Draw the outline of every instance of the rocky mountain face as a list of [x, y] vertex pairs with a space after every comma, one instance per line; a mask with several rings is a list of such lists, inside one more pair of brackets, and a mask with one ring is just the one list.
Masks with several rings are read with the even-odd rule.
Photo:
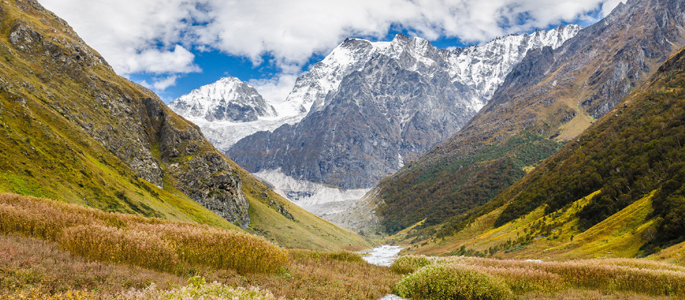
[[[85, 202], [89, 203], [85, 196], [93, 192], [96, 197], [104, 198], [113, 193], [109, 208], [116, 211], [122, 201], [134, 210], [152, 211], [148, 204], [135, 204], [125, 191], [126, 180], [109, 183], [87, 175], [90, 171], [97, 172], [117, 163], [99, 153], [76, 151], [72, 158], [56, 158], [61, 148], [52, 144], [61, 140], [66, 148], [80, 147], [86, 149], [102, 147], [120, 159], [130, 170], [119, 171], [122, 177], [128, 172], [160, 188], [175, 188], [230, 222], [246, 227], [249, 223], [248, 204], [242, 191], [241, 180], [227, 158], [205, 140], [199, 128], [175, 114], [151, 91], [117, 76], [101, 56], [85, 44], [65, 22], [32, 0], [16, 1], [0, 3], [3, 35], [1, 50], [5, 59], [1, 67], [2, 117], [8, 145], [19, 145], [12, 134], [17, 135], [26, 143], [45, 143], [43, 149], [32, 146], [25, 156], [34, 158], [30, 165], [42, 168], [41, 175], [64, 171], [77, 167], [86, 178], [55, 175], [55, 179], [74, 190], [63, 194], [82, 193]], [[12, 165], [3, 162], [3, 173], [17, 176]], [[15, 124], [20, 115], [28, 118], [27, 124], [8, 127], [4, 123]], [[34, 182], [37, 174], [29, 171], [25, 182]], [[80, 146], [92, 143], [92, 139], [101, 146]], [[117, 192], [105, 192], [113, 188], [122, 189]], [[6, 114], [7, 109], [14, 112], [10, 115]], [[96, 163], [97, 168], [86, 167]]]
[[509, 257], [525, 258], [550, 257], [569, 259], [600, 255], [631, 257], [664, 256], [668, 248], [682, 252], [685, 239], [685, 149], [680, 141], [685, 139], [684, 111], [685, 107], [685, 50], [681, 49], [677, 54], [670, 57], [648, 80], [633, 91], [602, 118], [515, 184], [501, 193], [470, 217], [442, 226], [432, 241], [417, 242], [413, 249], [415, 253], [434, 254], [457, 251], [464, 245], [473, 250]]
[[425, 40], [398, 35], [392, 42], [373, 42], [357, 39], [348, 39], [298, 80], [286, 103], [297, 103], [307, 115], [299, 123], [283, 126], [273, 131], [258, 132], [241, 140], [227, 151], [234, 160], [249, 171], [278, 170], [295, 179], [328, 184], [347, 189], [371, 188], [383, 177], [400, 169], [406, 161], [413, 160], [456, 132], [488, 101], [491, 94], [515, 64], [523, 58], [528, 50], [547, 45], [557, 47], [579, 30], [578, 26], [572, 25], [548, 31], [538, 31], [529, 35], [512, 35], [484, 45], [452, 50], [438, 49]]
[[[437, 224], [451, 218], [469, 218], [460, 214], [485, 203], [525, 174], [522, 170], [533, 167], [541, 160], [550, 155], [554, 147], [539, 147], [543, 137], [561, 141], [572, 139], [611, 109], [632, 90], [640, 86], [671, 55], [685, 44], [685, 7], [681, 1], [669, 0], [633, 0], [620, 5], [604, 19], [580, 32], [557, 49], [546, 47], [531, 51], [508, 75], [489, 103], [459, 132], [415, 162], [378, 185], [378, 198], [372, 203], [380, 203], [378, 212], [387, 230], [395, 231], [427, 218], [429, 224]], [[418, 214], [399, 215], [397, 210], [423, 211]], [[467, 191], [471, 191], [466, 199], [453, 193], [458, 190], [463, 194]], [[419, 190], [417, 178], [423, 178]], [[503, 170], [510, 174], [503, 177]], [[480, 179], [463, 181], [467, 178]], [[449, 207], [449, 213], [443, 213]]]
[[255, 121], [262, 117], [273, 117], [277, 116], [275, 109], [265, 101], [253, 87], [246, 83], [234, 77], [225, 77], [214, 83], [203, 86], [173, 101], [169, 105], [170, 108], [179, 114], [187, 118], [194, 119], [203, 119], [209, 122], [216, 121], [245, 122]]

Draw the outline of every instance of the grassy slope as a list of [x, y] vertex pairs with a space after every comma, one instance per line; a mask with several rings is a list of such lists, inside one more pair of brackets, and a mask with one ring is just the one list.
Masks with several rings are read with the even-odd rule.
[[478, 154], [465, 157], [451, 157], [443, 159], [437, 159], [428, 163], [409, 163], [398, 175], [384, 179], [379, 185], [382, 202], [377, 211], [386, 230], [393, 234], [422, 220], [426, 219], [424, 227], [441, 224], [454, 216], [467, 212], [471, 207], [482, 205], [526, 174], [526, 169], [559, 150], [563, 144], [529, 132], [524, 132], [499, 145], [492, 145], [481, 148]]
[[[236, 230], [240, 229], [213, 213], [174, 188], [171, 177], [165, 178], [164, 190], [136, 177], [130, 169], [117, 157], [84, 132], [76, 122], [79, 114], [101, 115], [105, 118], [116, 118], [103, 111], [95, 111], [88, 88], [67, 73], [50, 72], [12, 46], [9, 41], [9, 32], [16, 20], [22, 20], [43, 34], [43, 38], [74, 39], [69, 33], [70, 29], [52, 31], [53, 16], [47, 16], [36, 11], [18, 9], [13, 0], [8, 3], [0, 3], [4, 16], [0, 31], [0, 74], [2, 86], [0, 90], [0, 150], [0, 191], [43, 197], [89, 206], [109, 211], [161, 217], [172, 220], [191, 221]], [[300, 209], [274, 193], [269, 192], [269, 198], [282, 203], [295, 217], [296, 222], [289, 221], [257, 198], [266, 188], [236, 165], [231, 165], [241, 173], [244, 191], [250, 203], [251, 226], [269, 233], [251, 231], [270, 238], [287, 247], [313, 249], [339, 249], [345, 247], [369, 247], [368, 243], [354, 233], [337, 227]], [[123, 90], [132, 90], [141, 97], [151, 97], [150, 92], [119, 76], [103, 65], [84, 71]], [[186, 124], [182, 117], [174, 116], [176, 123]], [[153, 144], [152, 154], [159, 159], [159, 153], [155, 153]], [[278, 230], [290, 226], [294, 230]], [[54, 105], [63, 109], [59, 113]], [[44, 23], [41, 19], [51, 20]]]
[[[652, 193], [584, 232], [578, 229], [578, 218], [574, 215], [583, 208], [597, 192], [577, 201], [566, 210], [560, 210], [546, 216], [543, 207], [500, 227], [492, 228], [502, 208], [480, 217], [456, 235], [445, 239], [436, 239], [423, 246], [419, 245], [408, 251], [423, 254], [443, 254], [458, 251], [461, 246], [483, 253], [500, 245], [501, 249], [494, 256], [506, 258], [561, 259], [625, 257], [634, 257], [640, 255], [640, 247], [647, 242], [644, 232], [653, 225], [653, 220], [646, 219], [653, 210], [651, 206]], [[514, 242], [508, 247], [501, 247], [509, 241]], [[548, 226], [555, 229], [546, 230]]]

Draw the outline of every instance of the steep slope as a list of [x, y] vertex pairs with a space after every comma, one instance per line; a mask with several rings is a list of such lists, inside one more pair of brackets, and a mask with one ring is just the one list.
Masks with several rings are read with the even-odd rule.
[[[524, 143], [522, 147], [532, 147], [533, 154], [527, 162], [528, 170], [553, 152], [557, 145], [539, 147], [534, 144], [550, 137], [561, 143], [576, 136], [612, 107], [635, 87], [643, 83], [667, 57], [679, 49], [685, 42], [683, 5], [680, 1], [664, 0], [639, 0], [620, 5], [605, 19], [581, 31], [556, 50], [549, 48], [531, 51], [522, 62], [515, 67], [487, 106], [459, 132], [418, 160], [378, 185], [378, 198], [371, 201], [380, 205], [377, 212], [387, 230], [394, 232], [426, 218], [428, 226], [439, 224], [476, 206], [484, 204], [524, 175], [523, 168], [507, 174], [498, 171], [520, 156], [514, 151], [519, 148], [504, 149], [509, 144], [529, 135], [539, 136]], [[420, 213], [397, 214], [407, 207], [425, 207]], [[435, 202], [451, 209], [447, 215], [439, 209], [432, 209]], [[494, 149], [504, 150], [495, 156], [488, 156]], [[461, 190], [472, 191], [467, 195], [453, 193]]]
[[461, 245], [476, 251], [493, 253], [502, 250], [507, 250], [504, 256], [533, 257], [544, 255], [558, 258], [609, 257], [623, 257], [644, 256], [685, 241], [685, 150], [682, 143], [685, 137], [685, 47], [680, 52], [668, 60], [642, 88], [637, 89], [609, 113], [563, 149], [510, 188], [499, 195], [468, 222], [455, 223], [453, 227], [445, 227], [441, 235], [446, 239], [425, 245], [419, 252], [441, 252], [458, 250]]
[[[316, 248], [336, 248], [367, 244], [352, 232], [340, 229], [297, 208], [289, 206], [288, 201], [277, 196], [214, 148], [203, 136], [198, 127], [175, 114], [152, 92], [115, 74], [100, 55], [85, 44], [64, 21], [45, 9], [36, 1], [17, 0], [0, 3], [0, 55], [4, 58], [0, 63], [0, 162], [0, 191], [45, 197], [90, 206], [104, 210], [212, 224], [237, 230], [241, 227], [253, 232], [258, 228], [292, 225], [302, 232], [301, 241], [288, 240], [286, 233], [274, 231], [262, 234], [289, 247]], [[276, 214], [265, 224], [261, 216]], [[264, 199], [254, 197], [257, 192], [265, 194]], [[317, 244], [305, 241], [308, 237]]]
[[[291, 126], [286, 125], [272, 132], [259, 132], [240, 141], [227, 152], [240, 164], [253, 173], [263, 170], [277, 170], [296, 179], [328, 184], [346, 189], [370, 188], [386, 175], [396, 171], [403, 166], [405, 161], [413, 160], [460, 129], [487, 101], [492, 93], [513, 66], [520, 61], [528, 50], [547, 45], [558, 46], [580, 29], [573, 25], [547, 31], [539, 31], [530, 35], [514, 35], [499, 39], [485, 45], [447, 51], [435, 48], [426, 40], [399, 35], [391, 42], [372, 42], [356, 39], [348, 39], [308, 73], [299, 78], [288, 99], [311, 105], [308, 115], [301, 122]], [[256, 153], [253, 149], [265, 149]]]

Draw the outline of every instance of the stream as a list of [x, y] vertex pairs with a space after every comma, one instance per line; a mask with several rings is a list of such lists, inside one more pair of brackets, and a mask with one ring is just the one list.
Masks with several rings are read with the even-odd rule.
[[[395, 259], [397, 259], [399, 252], [404, 248], [397, 246], [384, 245], [373, 249], [361, 251], [362, 256], [364, 260], [371, 264], [380, 266], [384, 266], [388, 267], [391, 266]], [[388, 295], [378, 300], [401, 300], [404, 298], [394, 295]]]
[[373, 249], [361, 251], [362, 256], [364, 260], [371, 264], [380, 266], [384, 266], [388, 267], [391, 266], [395, 259], [397, 259], [399, 253], [403, 248], [399, 246], [384, 245]]

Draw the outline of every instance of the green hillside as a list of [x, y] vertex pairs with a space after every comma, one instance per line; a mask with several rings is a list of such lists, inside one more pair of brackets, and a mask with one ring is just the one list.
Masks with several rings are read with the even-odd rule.
[[414, 249], [420, 252], [444, 253], [495, 254], [510, 257], [551, 257], [558, 258], [619, 257], [645, 256], [685, 241], [685, 185], [685, 151], [681, 142], [685, 137], [685, 49], [666, 62], [643, 88], [635, 91], [616, 108], [560, 151], [486, 205], [470, 213], [467, 218], [456, 220], [442, 229], [431, 242]]
[[169, 110], [154, 93], [117, 75], [98, 53], [87, 46], [66, 23], [34, 1], [9, 1], [0, 4], [0, 145], [0, 191], [48, 198], [109, 211], [207, 224], [235, 230], [249, 222], [247, 230], [290, 248], [333, 249], [370, 246], [362, 238], [308, 213], [274, 193], [215, 149], [201, 134], [198, 128]]

